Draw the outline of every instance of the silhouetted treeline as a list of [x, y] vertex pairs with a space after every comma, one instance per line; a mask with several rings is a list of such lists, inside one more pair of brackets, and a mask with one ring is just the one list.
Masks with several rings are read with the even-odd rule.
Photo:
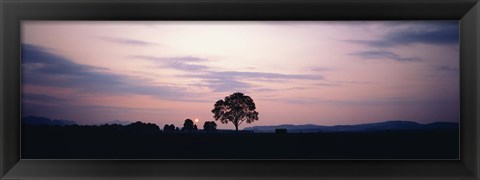
[[459, 129], [455, 126], [447, 126], [440, 128], [417, 129], [413, 128], [382, 131], [295, 133], [276, 127], [275, 133], [257, 133], [251, 130], [217, 130], [217, 124], [213, 121], [205, 121], [202, 129], [198, 129], [197, 125], [190, 119], [185, 120], [182, 127], [177, 127], [172, 124], [166, 124], [161, 130], [156, 124], [150, 123], [136, 122], [128, 125], [108, 124], [96, 126], [68, 125], [62, 121], [52, 121], [45, 118], [34, 122], [44, 122], [48, 124], [30, 123], [36, 119], [29, 118], [27, 122], [22, 120], [21, 143], [22, 158], [29, 159], [178, 159], [336, 159], [457, 159], [459, 155]]
[[43, 117], [30, 116], [22, 119], [22, 126], [63, 126], [67, 129], [74, 130], [80, 128], [88, 129], [93, 131], [98, 130], [102, 130], [108, 132], [116, 131], [121, 132], [125, 132], [137, 134], [143, 134], [168, 133], [180, 132], [183, 133], [195, 133], [204, 131], [205, 132], [211, 132], [216, 131], [217, 124], [213, 121], [206, 121], [203, 126], [205, 130], [200, 130], [194, 122], [190, 119], [185, 120], [181, 129], [173, 124], [165, 124], [162, 130], [156, 124], [152, 123], [146, 123], [139, 121], [127, 125], [113, 124], [91, 125], [77, 125], [74, 121], [62, 120], [51, 120], [47, 118]]
[[316, 133], [237, 133], [233, 131], [225, 132], [218, 130], [214, 133], [201, 133], [207, 131], [199, 131], [192, 133], [177, 130], [173, 133], [168, 133], [151, 124], [134, 123], [134, 125], [123, 126], [119, 125], [85, 126], [37, 126], [23, 125], [22, 130], [22, 158], [29, 159], [80, 159], [84, 158], [93, 159], [230, 159], [293, 159], [313, 159], [407, 159], [454, 159], [459, 157], [458, 129], [450, 129], [423, 131], [356, 132]]
[[[192, 133], [199, 132], [200, 131], [195, 123], [190, 119], [186, 119], [184, 122], [182, 129], [179, 128], [172, 124], [165, 124], [163, 130], [166, 134], [167, 133], [183, 132]], [[213, 121], [206, 121], [203, 126], [204, 129], [202, 130], [205, 132], [213, 132], [217, 130], [217, 124]]]

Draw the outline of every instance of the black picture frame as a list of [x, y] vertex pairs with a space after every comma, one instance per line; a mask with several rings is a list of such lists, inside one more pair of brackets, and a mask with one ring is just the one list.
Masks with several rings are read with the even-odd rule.
[[[0, 179], [7, 179], [101, 179], [149, 179], [153, 178], [162, 179], [314, 179], [471, 179], [480, 179], [479, 107], [480, 101], [479, 97], [480, 43], [480, 4], [477, 0], [335, 0], [176, 0], [63, 0], [0, 0], [0, 37], [1, 41], [0, 56], [0, 85]], [[357, 161], [307, 160], [142, 160], [20, 160], [20, 24], [22, 20], [439, 20], [460, 20], [460, 55], [461, 81], [460, 160], [377, 160], [373, 161], [361, 160]]]

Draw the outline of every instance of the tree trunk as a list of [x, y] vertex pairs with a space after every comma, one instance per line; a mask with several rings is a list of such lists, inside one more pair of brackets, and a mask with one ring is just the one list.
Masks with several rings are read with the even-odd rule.
[[235, 124], [236, 133], [238, 133], [238, 128], [239, 124], [237, 119], [235, 118], [233, 122], [234, 126]]

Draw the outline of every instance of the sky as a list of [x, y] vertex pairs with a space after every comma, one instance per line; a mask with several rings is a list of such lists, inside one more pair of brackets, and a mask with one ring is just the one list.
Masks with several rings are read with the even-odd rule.
[[[53, 119], [75, 120], [78, 124], [97, 124], [117, 120], [155, 123], [161, 127], [165, 124], [182, 125], [185, 119], [199, 119], [199, 127], [203, 127], [203, 122], [213, 120], [212, 110], [215, 102], [235, 92], [242, 92], [254, 100], [260, 119], [251, 124], [243, 124], [240, 128], [263, 125], [300, 124], [334, 125], [379, 122], [390, 120], [404, 120], [422, 123], [459, 121], [459, 21], [22, 21], [22, 116], [41, 116]], [[217, 121], [220, 129], [235, 129], [231, 123], [224, 125]]]

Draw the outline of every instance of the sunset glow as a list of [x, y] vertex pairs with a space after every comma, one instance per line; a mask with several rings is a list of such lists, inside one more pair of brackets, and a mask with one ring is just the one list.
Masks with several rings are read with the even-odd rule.
[[[243, 92], [254, 100], [260, 119], [253, 124], [242, 124], [242, 128], [255, 125], [302, 124], [334, 125], [343, 124], [355, 124], [393, 120], [405, 120], [426, 123], [441, 121], [459, 122], [459, 27], [457, 21], [317, 21], [274, 22], [262, 21], [251, 22], [151, 21], [137, 22], [69, 21], [22, 21], [22, 116], [42, 116], [54, 119], [66, 119], [75, 121], [80, 124], [97, 124], [115, 120], [152, 122], [162, 126], [168, 124], [183, 125], [184, 120], [192, 116], [200, 128], [207, 121], [214, 121], [212, 111], [215, 102], [235, 92]], [[232, 124], [222, 124], [217, 121], [219, 129], [233, 129]]]

